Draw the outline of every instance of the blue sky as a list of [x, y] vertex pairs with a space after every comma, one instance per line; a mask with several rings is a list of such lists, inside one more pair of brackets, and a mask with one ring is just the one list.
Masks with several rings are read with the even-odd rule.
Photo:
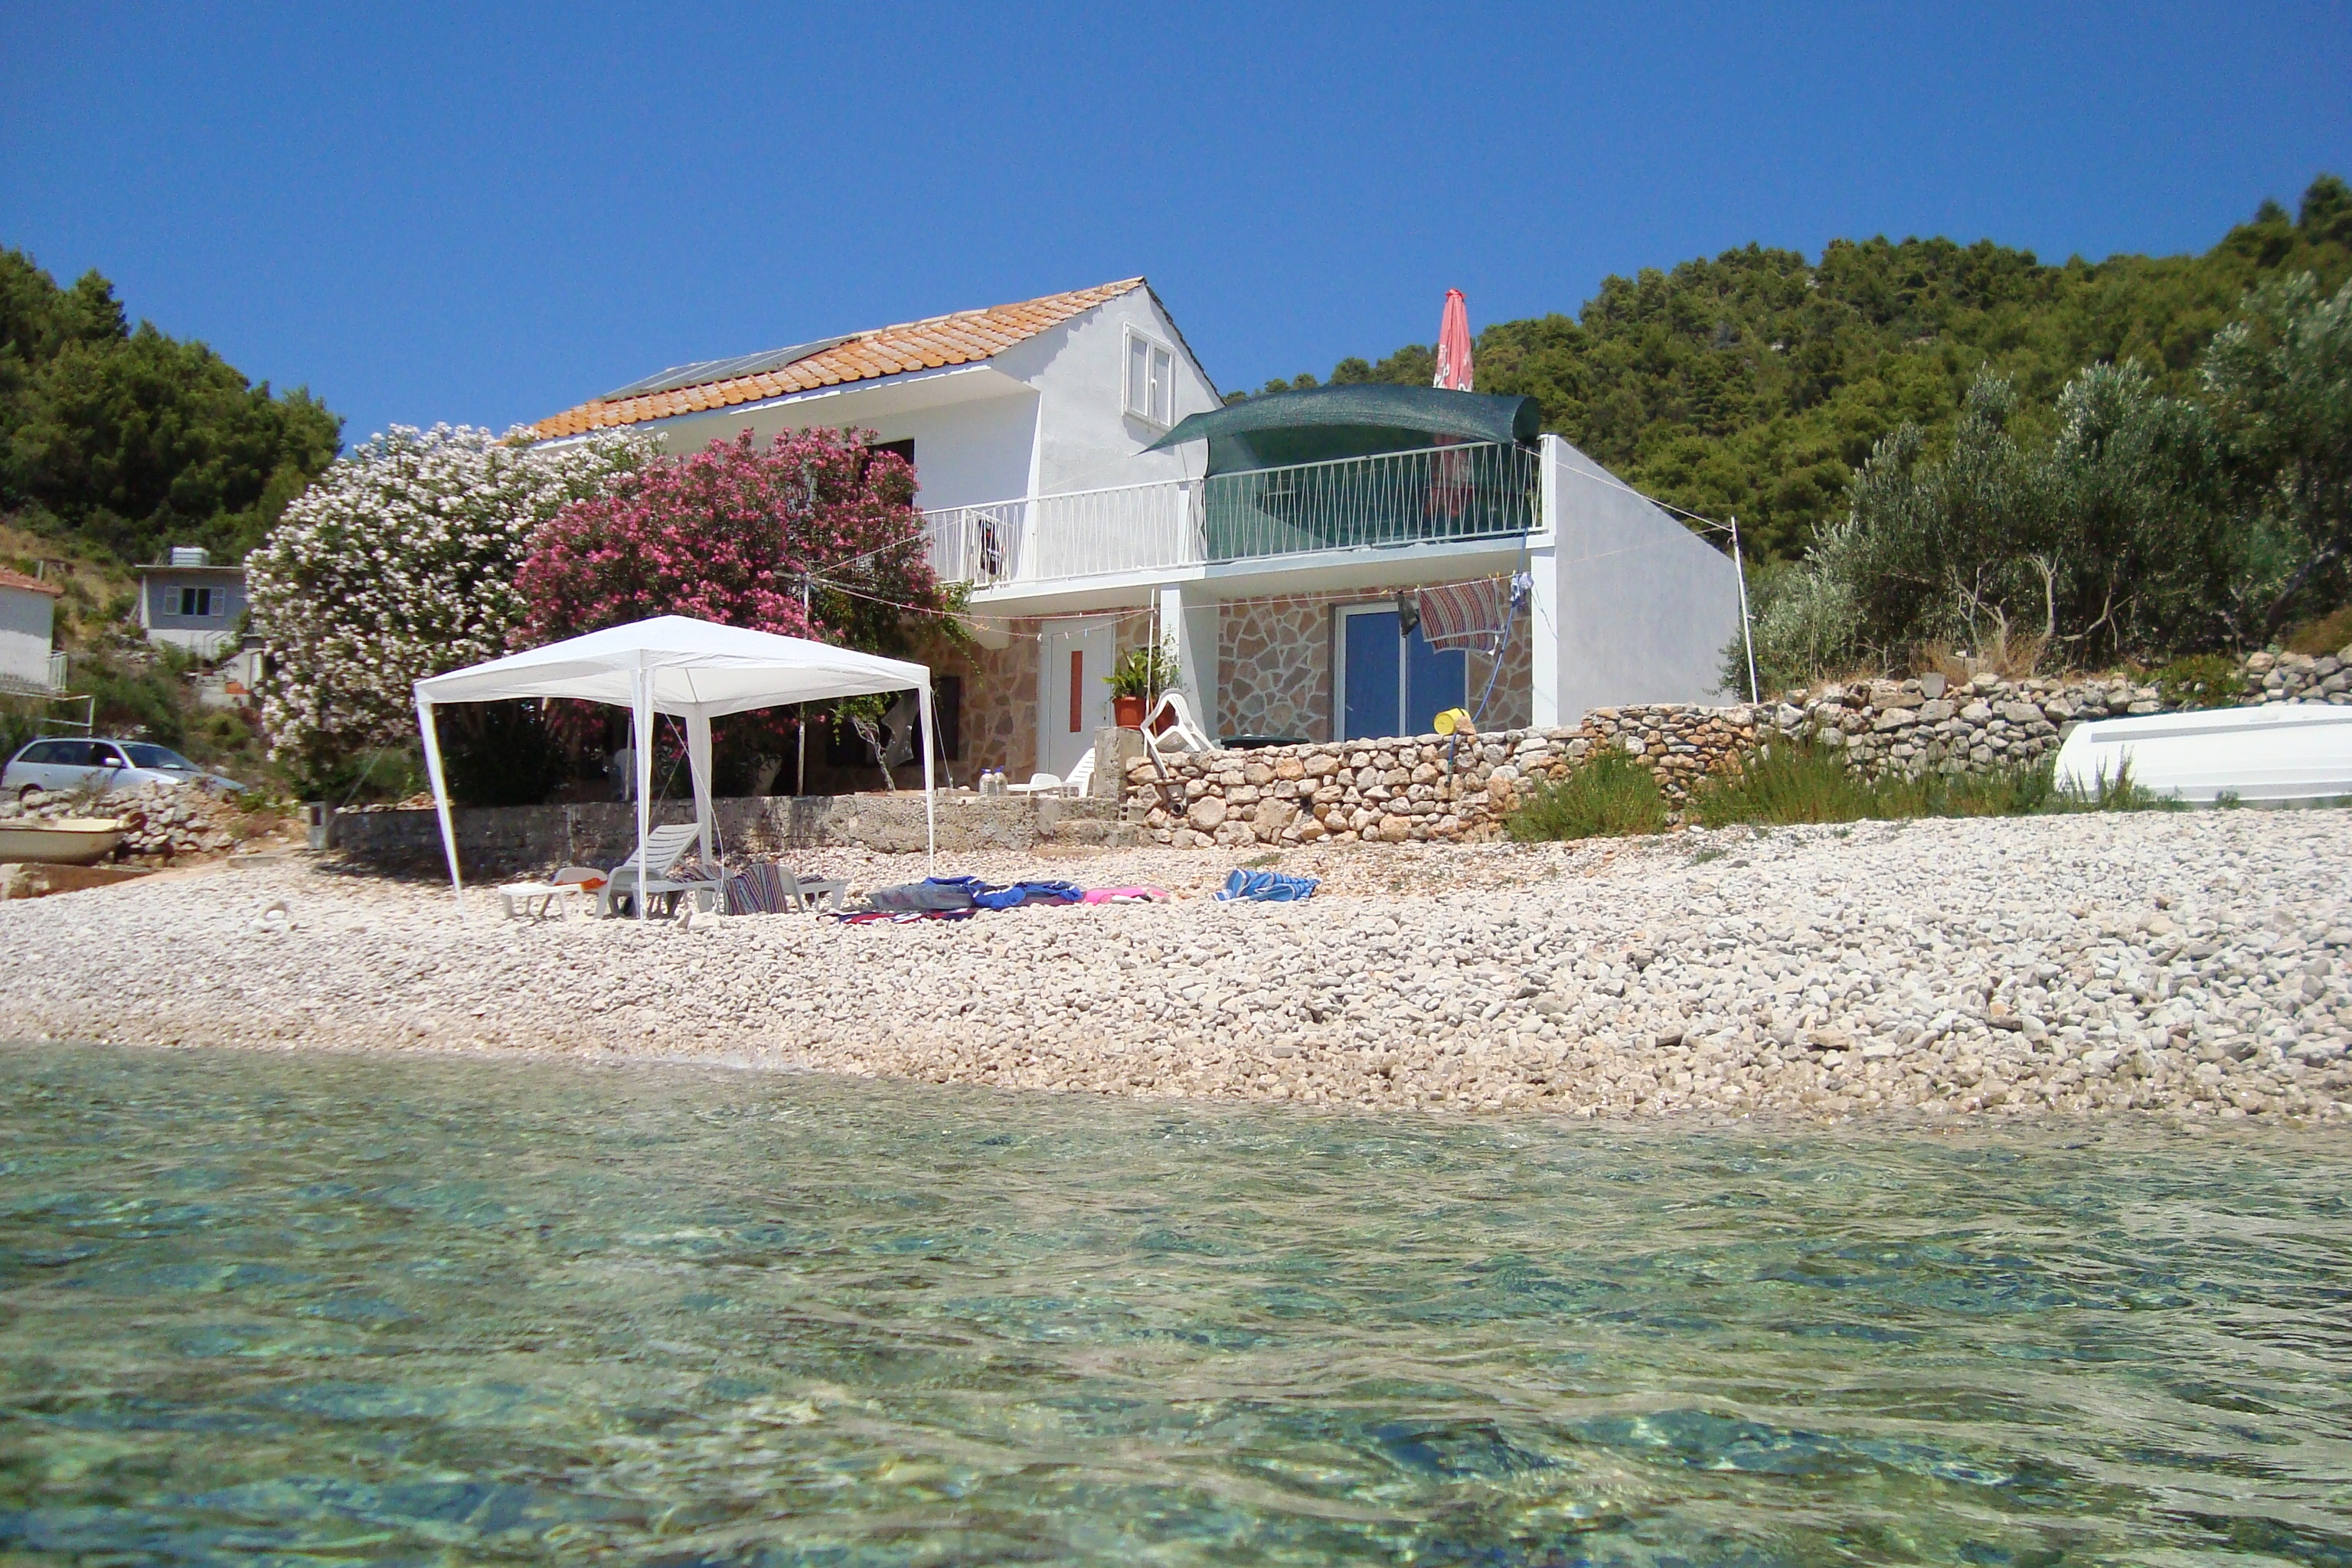
[[1465, 289], [1475, 323], [1580, 306], [1603, 277], [1758, 241], [1816, 252], [1826, 237], [1939, 233], [2025, 246], [2045, 258], [2204, 249], [2267, 194], [2289, 205], [2320, 168], [2352, 176], [2352, 4], [2181, 6], [1573, 7], [73, 7], [0, 5], [0, 243], [28, 250], [61, 280], [98, 267], [138, 316], [209, 342], [253, 377], [310, 387], [347, 417], [347, 441], [393, 422], [507, 424], [541, 416], [664, 366], [1146, 273], [1220, 384], [1233, 388], [1434, 337], [1444, 289]]

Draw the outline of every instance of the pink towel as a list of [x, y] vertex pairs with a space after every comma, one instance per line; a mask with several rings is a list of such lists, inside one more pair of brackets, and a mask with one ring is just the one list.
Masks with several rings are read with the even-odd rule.
[[1082, 902], [1088, 904], [1114, 902], [1145, 902], [1168, 901], [1171, 895], [1164, 889], [1154, 887], [1129, 887], [1111, 889], [1089, 889], [1084, 893]]

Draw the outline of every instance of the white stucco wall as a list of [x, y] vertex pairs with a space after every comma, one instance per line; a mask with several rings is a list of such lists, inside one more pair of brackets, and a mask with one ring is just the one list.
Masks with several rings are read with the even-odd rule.
[[55, 596], [46, 593], [0, 585], [0, 678], [46, 689], [49, 676], [49, 658], [52, 644]]
[[[1559, 437], [1544, 437], [1546, 501], [1555, 529], [1550, 547], [1532, 552], [1531, 569], [1538, 574], [1536, 623], [1538, 658], [1552, 641], [1551, 670], [1537, 674], [1538, 722], [1575, 723], [1587, 709], [1638, 702], [1718, 700], [1724, 648], [1740, 629], [1738, 578], [1733, 562]], [[1546, 714], [1546, 672], [1558, 718]]]
[[1200, 446], [1145, 456], [1140, 450], [1165, 433], [1164, 427], [1125, 413], [1125, 353], [1129, 326], [1171, 350], [1174, 367], [1173, 421], [1220, 405], [1221, 399], [1148, 288], [1141, 286], [996, 355], [993, 366], [1036, 387], [1040, 400], [1036, 494], [1111, 488], [1186, 477], [1201, 470]]

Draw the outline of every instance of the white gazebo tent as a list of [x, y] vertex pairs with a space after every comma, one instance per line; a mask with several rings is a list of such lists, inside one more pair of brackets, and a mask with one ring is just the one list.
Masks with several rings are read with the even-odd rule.
[[[635, 781], [638, 877], [646, 879], [645, 840], [649, 830], [655, 713], [684, 719], [701, 856], [712, 858], [711, 721], [714, 718], [772, 706], [913, 689], [919, 696], [928, 851], [936, 855], [932, 695], [928, 667], [803, 639], [667, 615], [605, 629], [421, 680], [415, 687], [421, 732], [452, 882], [463, 910], [462, 881], [434, 712], [438, 704], [534, 698], [564, 698], [626, 707], [632, 713]], [[651, 900], [640, 896], [635, 901], [642, 919]]]

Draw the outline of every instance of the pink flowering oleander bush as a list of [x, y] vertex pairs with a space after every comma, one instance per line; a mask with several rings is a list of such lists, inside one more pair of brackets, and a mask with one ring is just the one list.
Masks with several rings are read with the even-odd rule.
[[[950, 596], [931, 569], [912, 467], [898, 454], [869, 449], [870, 431], [814, 429], [783, 432], [763, 447], [749, 433], [688, 456], [652, 464], [617, 482], [608, 493], [572, 504], [540, 531], [516, 582], [528, 607], [517, 645], [531, 646], [653, 616], [674, 614], [892, 655], [919, 653], [950, 630]], [[718, 726], [716, 762], [721, 776], [742, 777], [761, 756], [781, 757], [794, 717], [776, 710], [736, 716]]]
[[[656, 615], [674, 614], [896, 655], [924, 644], [950, 605], [929, 563], [911, 466], [895, 453], [868, 450], [869, 432], [814, 429], [784, 432], [762, 447], [747, 433], [689, 456], [652, 464], [617, 481], [609, 492], [567, 505], [537, 536], [516, 580], [526, 608], [517, 646], [531, 646]], [[804, 613], [803, 581], [813, 581]]]
[[515, 580], [535, 534], [568, 504], [585, 500], [656, 456], [658, 444], [645, 436], [609, 432], [562, 446], [533, 446], [525, 433], [438, 425], [428, 431], [395, 426], [332, 464], [287, 510], [247, 563], [253, 626], [268, 646], [262, 716], [274, 754], [308, 791], [354, 773], [371, 749], [412, 743], [415, 738], [415, 680], [508, 653], [526, 606]]

